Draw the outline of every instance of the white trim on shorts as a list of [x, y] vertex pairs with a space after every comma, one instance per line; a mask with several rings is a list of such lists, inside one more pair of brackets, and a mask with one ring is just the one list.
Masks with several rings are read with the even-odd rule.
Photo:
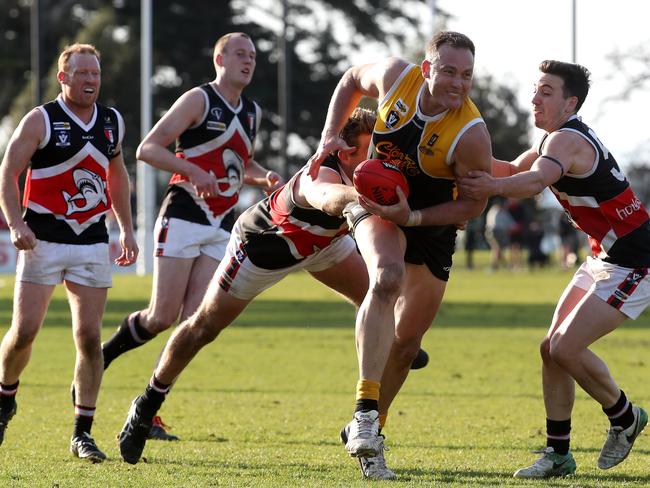
[[20, 281], [45, 285], [56, 285], [61, 283], [65, 280], [93, 288], [110, 288], [112, 284], [111, 266], [109, 254], [109, 245], [105, 243], [87, 244], [80, 245], [56, 243], [38, 240], [33, 250], [20, 250], [18, 253], [16, 281]]
[[318, 272], [328, 269], [345, 260], [352, 252], [356, 252], [356, 245], [353, 239], [347, 234], [335, 240], [325, 248], [309, 256], [302, 261], [292, 266], [275, 270], [269, 270], [255, 266], [247, 256], [237, 233], [233, 233], [229, 242], [226, 253], [215, 273], [214, 278], [219, 281], [219, 285], [222, 289], [236, 298], [243, 300], [251, 300], [263, 291], [277, 283], [292, 272], [303, 269], [309, 272]]
[[[172, 217], [168, 218], [159, 216], [155, 222], [154, 233], [154, 257], [197, 258], [201, 253], [219, 261], [224, 257], [230, 234], [227, 230], [211, 225], [204, 225]], [[165, 219], [165, 226], [162, 225]]]
[[628, 268], [609, 263], [597, 258], [587, 257], [586, 261], [581, 265], [574, 275], [569, 285], [583, 289], [598, 297], [630, 318], [635, 320], [650, 304], [650, 275], [647, 268]]

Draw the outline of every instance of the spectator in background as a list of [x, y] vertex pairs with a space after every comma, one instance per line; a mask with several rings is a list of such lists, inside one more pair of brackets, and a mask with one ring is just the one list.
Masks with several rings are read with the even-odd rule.
[[485, 235], [491, 250], [490, 268], [496, 271], [499, 267], [507, 265], [505, 258], [505, 251], [508, 247], [510, 243], [510, 231], [514, 224], [514, 220], [505, 206], [503, 198], [495, 198], [486, 215]]
[[509, 251], [510, 265], [514, 270], [522, 269], [523, 265], [522, 249], [524, 247], [528, 224], [526, 213], [526, 209], [522, 203], [516, 199], [508, 199], [506, 207], [513, 221], [509, 231]]

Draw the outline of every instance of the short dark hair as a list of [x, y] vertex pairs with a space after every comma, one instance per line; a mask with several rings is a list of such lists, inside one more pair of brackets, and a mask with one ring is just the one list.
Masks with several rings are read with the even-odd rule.
[[474, 57], [475, 53], [475, 46], [471, 39], [465, 35], [454, 31], [443, 31], [436, 34], [428, 43], [426, 49], [426, 58], [433, 61], [441, 45], [448, 45], [455, 48], [462, 48], [469, 49]]
[[578, 100], [576, 107], [576, 113], [580, 109], [586, 98], [590, 87], [590, 73], [588, 69], [578, 64], [564, 62], [553, 60], [545, 60], [540, 63], [539, 70], [543, 73], [555, 75], [561, 78], [564, 83], [563, 92], [564, 98], [568, 98], [574, 95]]
[[359, 136], [363, 134], [372, 134], [376, 119], [376, 115], [374, 111], [365, 108], [357, 107], [352, 113], [340, 133], [340, 137], [350, 146], [357, 147], [358, 145]]

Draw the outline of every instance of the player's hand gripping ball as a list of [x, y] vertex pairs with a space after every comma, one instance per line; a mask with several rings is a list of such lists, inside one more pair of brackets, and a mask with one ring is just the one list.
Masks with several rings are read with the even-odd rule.
[[399, 185], [407, 198], [409, 194], [409, 188], [406, 179], [398, 167], [389, 161], [377, 159], [369, 159], [359, 164], [356, 168], [353, 175], [353, 184], [358, 193], [371, 200], [382, 205], [395, 205], [398, 201], [396, 190]]

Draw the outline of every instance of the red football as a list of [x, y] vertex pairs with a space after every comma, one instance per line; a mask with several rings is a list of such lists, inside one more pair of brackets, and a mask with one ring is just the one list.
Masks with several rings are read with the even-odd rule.
[[377, 159], [369, 159], [359, 164], [356, 168], [353, 175], [353, 184], [358, 193], [371, 200], [382, 205], [392, 205], [398, 202], [398, 198], [395, 190], [398, 185], [408, 198], [409, 192], [409, 188], [406, 179], [398, 167], [389, 161]]

